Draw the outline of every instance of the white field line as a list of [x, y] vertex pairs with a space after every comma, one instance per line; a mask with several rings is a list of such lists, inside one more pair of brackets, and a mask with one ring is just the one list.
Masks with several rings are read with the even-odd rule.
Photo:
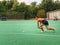
[[28, 35], [39, 36], [49, 36], [56, 37], [60, 37], [60, 35], [56, 35], [50, 34], [52, 35], [48, 34], [39, 34], [27, 33], [0, 33], [1, 34], [5, 34], [9, 35], [7, 34], [11, 35], [9, 34], [14, 35]]

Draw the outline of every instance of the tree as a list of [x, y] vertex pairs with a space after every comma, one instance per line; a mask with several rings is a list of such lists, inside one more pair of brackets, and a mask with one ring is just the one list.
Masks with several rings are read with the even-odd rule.
[[16, 9], [15, 11], [22, 12], [24, 12], [26, 7], [26, 5], [23, 1]]
[[37, 13], [37, 7], [36, 2], [32, 2], [31, 5], [32, 14], [32, 18], [36, 17]]
[[54, 10], [53, 9], [54, 4], [52, 0], [43, 0], [41, 4], [40, 5], [40, 9], [44, 9], [46, 12]]
[[19, 4], [20, 3], [16, 0], [14, 0], [11, 10], [14, 11], [15, 11], [15, 10]]
[[54, 10], [60, 9], [60, 2], [55, 2], [52, 0], [43, 0], [41, 4], [39, 5], [39, 9], [44, 9], [46, 12]]
[[37, 16], [39, 16], [43, 18], [46, 18], [45, 10], [42, 9], [38, 11]]
[[26, 6], [25, 15], [25, 19], [29, 19], [32, 18], [32, 9], [30, 5], [28, 5]]
[[3, 5], [0, 1], [0, 12], [5, 12], [6, 11], [6, 7], [4, 6]]
[[59, 3], [55, 2], [54, 5], [54, 10], [60, 9], [60, 1]]

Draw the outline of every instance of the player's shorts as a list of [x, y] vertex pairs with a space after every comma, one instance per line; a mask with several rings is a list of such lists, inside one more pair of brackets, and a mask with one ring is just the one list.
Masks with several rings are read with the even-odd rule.
[[42, 21], [43, 25], [49, 25], [47, 20], [44, 20]]

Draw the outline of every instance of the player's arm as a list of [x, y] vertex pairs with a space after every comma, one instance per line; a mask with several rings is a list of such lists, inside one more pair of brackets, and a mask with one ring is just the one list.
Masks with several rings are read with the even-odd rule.
[[40, 23], [41, 22], [37, 21], [37, 27], [40, 28]]
[[37, 26], [39, 29], [39, 22], [37, 20]]

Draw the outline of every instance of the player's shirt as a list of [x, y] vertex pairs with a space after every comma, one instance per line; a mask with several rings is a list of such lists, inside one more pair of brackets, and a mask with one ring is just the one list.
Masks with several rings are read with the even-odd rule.
[[37, 19], [40, 24], [41, 26], [41, 24], [48, 25], [49, 25], [47, 20], [46, 20], [43, 18], [39, 18]]
[[42, 22], [43, 19], [44, 21], [44, 18], [38, 18], [38, 20], [37, 18], [38, 22]]
[[39, 23], [40, 21], [40, 24], [42, 24], [42, 20], [43, 22], [44, 18], [38, 18], [39, 19], [37, 19]]

